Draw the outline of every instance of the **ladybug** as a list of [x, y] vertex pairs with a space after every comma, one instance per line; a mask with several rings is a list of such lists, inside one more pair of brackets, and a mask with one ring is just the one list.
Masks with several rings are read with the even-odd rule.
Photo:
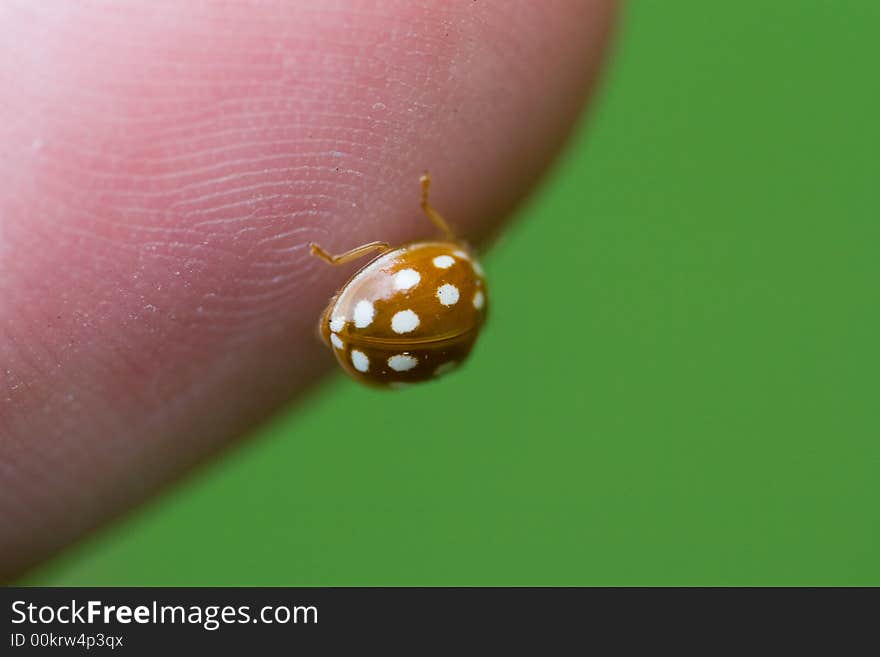
[[347, 374], [359, 382], [380, 388], [398, 388], [436, 378], [454, 369], [466, 359], [476, 340], [487, 315], [487, 292], [483, 271], [469, 247], [457, 238], [445, 220], [428, 204], [429, 174], [421, 176], [421, 206], [426, 215], [446, 235], [444, 240], [411, 242], [394, 247], [385, 242], [370, 242], [338, 255], [331, 255], [315, 243], [309, 243], [310, 253], [332, 265], [345, 264], [375, 251], [380, 253], [362, 268], [334, 295], [320, 319], [319, 333]]

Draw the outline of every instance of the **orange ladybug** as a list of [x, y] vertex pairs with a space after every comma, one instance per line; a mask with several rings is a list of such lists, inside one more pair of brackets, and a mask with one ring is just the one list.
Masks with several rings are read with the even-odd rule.
[[309, 243], [310, 253], [333, 265], [345, 264], [377, 250], [381, 253], [355, 274], [334, 296], [321, 316], [319, 329], [321, 336], [334, 353], [340, 365], [353, 379], [372, 386], [396, 388], [436, 378], [452, 370], [467, 358], [486, 318], [488, 299], [483, 271], [470, 249], [455, 237], [448, 224], [428, 203], [429, 174], [421, 176], [422, 191], [421, 206], [428, 217], [446, 236], [443, 241], [417, 241], [393, 247], [384, 242], [370, 242], [338, 255], [331, 255], [315, 243]]

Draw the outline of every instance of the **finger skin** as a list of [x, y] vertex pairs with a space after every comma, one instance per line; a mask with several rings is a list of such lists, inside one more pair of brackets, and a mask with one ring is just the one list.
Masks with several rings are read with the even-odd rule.
[[64, 5], [17, 0], [0, 9], [5, 30], [0, 40], [0, 492], [0, 577], [8, 579], [139, 500], [242, 433], [314, 382], [333, 361], [315, 339], [315, 322], [328, 298], [357, 265], [332, 268], [308, 255], [309, 240], [337, 252], [374, 239], [393, 243], [435, 235], [418, 211], [419, 173], [429, 168], [434, 178], [432, 201], [472, 243], [485, 239], [551, 160], [572, 124], [597, 73], [614, 9], [611, 0], [438, 2], [338, 0], [334, 2], [141, 3], [84, 2]]

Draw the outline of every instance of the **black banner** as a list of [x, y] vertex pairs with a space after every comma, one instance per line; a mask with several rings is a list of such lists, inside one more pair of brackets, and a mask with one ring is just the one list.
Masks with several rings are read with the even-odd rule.
[[815, 649], [824, 643], [838, 653], [848, 645], [860, 652], [876, 643], [877, 589], [768, 589], [388, 588], [8, 588], [2, 590], [6, 631], [2, 653], [11, 655], [38, 650], [64, 654], [82, 653], [111, 654], [182, 654], [190, 651], [307, 650], [321, 654], [354, 648], [369, 654], [393, 647], [413, 655], [438, 646], [465, 653], [515, 648], [546, 652], [589, 651], [606, 645], [623, 652], [694, 646], [706, 650], [736, 646], [748, 649], [789, 649], [802, 643]]

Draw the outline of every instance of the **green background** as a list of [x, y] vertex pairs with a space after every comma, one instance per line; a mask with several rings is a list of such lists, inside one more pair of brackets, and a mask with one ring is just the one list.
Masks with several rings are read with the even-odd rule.
[[717, 2], [641, 0], [629, 4], [598, 100], [557, 166], [485, 262], [492, 282], [492, 318], [468, 368], [443, 382], [393, 395], [370, 392], [339, 377], [297, 410], [277, 418], [249, 443], [137, 513], [25, 579], [28, 584], [499, 585], [880, 585], [880, 406], [878, 388], [880, 253], [878, 155], [880, 140], [880, 2], [797, 0]]

